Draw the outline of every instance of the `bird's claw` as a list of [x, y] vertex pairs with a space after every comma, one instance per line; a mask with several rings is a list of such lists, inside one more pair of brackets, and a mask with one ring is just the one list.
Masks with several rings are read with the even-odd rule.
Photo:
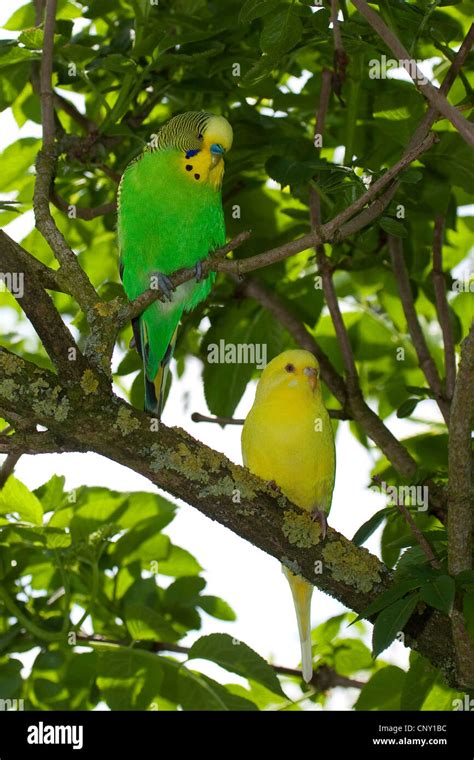
[[315, 508], [311, 513], [311, 519], [320, 523], [321, 531], [321, 538], [324, 540], [327, 534], [327, 517], [326, 513], [322, 510]]
[[267, 481], [267, 486], [273, 491], [277, 494], [281, 494], [282, 493], [280, 488], [274, 479], [269, 481]]
[[202, 267], [202, 262], [203, 261], [199, 260], [194, 267], [195, 277], [196, 282], [201, 282], [203, 276]]
[[172, 282], [169, 277], [159, 272], [155, 272], [152, 277], [152, 281], [155, 280], [158, 287], [166, 300], [171, 301], [173, 297], [173, 293], [175, 288]]

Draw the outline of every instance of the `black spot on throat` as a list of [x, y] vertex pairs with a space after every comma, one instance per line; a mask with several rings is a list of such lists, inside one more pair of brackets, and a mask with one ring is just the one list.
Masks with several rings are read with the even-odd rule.
[[193, 166], [189, 164], [187, 164], [185, 168], [187, 172], [188, 171], [191, 171], [193, 168]]
[[199, 173], [195, 173], [194, 176], [195, 179], [198, 180], [200, 179], [200, 175]]

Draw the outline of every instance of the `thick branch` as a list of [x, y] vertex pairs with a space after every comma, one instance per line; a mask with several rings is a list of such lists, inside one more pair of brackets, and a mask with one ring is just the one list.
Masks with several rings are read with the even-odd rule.
[[13, 284], [13, 275], [17, 276], [18, 280], [11, 291], [26, 315], [30, 320], [50, 358], [64, 378], [72, 379], [77, 378], [79, 372], [85, 369], [83, 358], [70, 332], [62, 320], [49, 295], [44, 289], [37, 276], [37, 272], [34, 264], [36, 260], [2, 231], [0, 231], [0, 266], [3, 272], [11, 275]]
[[435, 364], [428, 347], [423, 333], [419, 323], [416, 311], [408, 273], [405, 263], [402, 240], [389, 234], [389, 249], [394, 273], [409, 332], [422, 370], [430, 387], [434, 394], [439, 408], [446, 423], [449, 424], [449, 404], [443, 394], [442, 384]]
[[448, 538], [448, 561], [450, 574], [455, 575], [472, 567], [472, 530], [473, 526], [472, 507], [472, 456], [471, 452], [472, 442], [471, 433], [474, 420], [474, 322], [468, 335], [463, 342], [459, 369], [451, 409], [451, 421], [449, 441]]
[[474, 148], [474, 130], [472, 124], [465, 119], [458, 110], [447, 101], [442, 92], [427, 81], [406, 49], [398, 39], [385, 24], [378, 14], [371, 9], [365, 0], [351, 0], [368, 22], [386, 44], [399, 61], [400, 65], [404, 67], [418, 88], [426, 97], [434, 108], [438, 111], [454, 125], [468, 145]]
[[[75, 389], [60, 387], [54, 375], [0, 349], [0, 373], [4, 379], [0, 385], [0, 407], [21, 414], [32, 423], [45, 426], [53, 434], [67, 440], [69, 446], [76, 445], [78, 450], [92, 450], [139, 473], [175, 497], [185, 501], [301, 574], [304, 578], [359, 613], [380, 593], [390, 587], [391, 577], [384, 565], [366, 550], [357, 547], [336, 531], [329, 529], [327, 539], [321, 542], [319, 525], [280, 494], [276, 496], [268, 485], [179, 429], [170, 429], [160, 423], [157, 433], [149, 415], [138, 411], [101, 388], [86, 395], [78, 395]], [[450, 683], [455, 682], [454, 657], [448, 618], [437, 611], [427, 610], [421, 614], [415, 613], [405, 628], [407, 645], [413, 646], [443, 670]], [[235, 504], [235, 494], [241, 501]]]

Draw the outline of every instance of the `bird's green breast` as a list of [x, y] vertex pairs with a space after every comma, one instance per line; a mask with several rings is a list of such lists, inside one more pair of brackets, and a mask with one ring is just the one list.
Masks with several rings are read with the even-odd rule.
[[182, 267], [192, 267], [212, 250], [225, 243], [225, 230], [220, 191], [207, 182], [197, 180], [183, 171], [183, 156], [178, 150], [171, 149], [145, 153], [142, 157], [127, 168], [121, 184], [119, 203], [118, 233], [123, 267], [123, 284], [129, 298], [134, 298], [149, 286], [149, 275], [158, 271], [164, 274], [169, 274]]

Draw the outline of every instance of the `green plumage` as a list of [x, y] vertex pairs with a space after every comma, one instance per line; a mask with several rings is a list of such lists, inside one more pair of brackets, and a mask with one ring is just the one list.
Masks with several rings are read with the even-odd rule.
[[[150, 287], [151, 278], [158, 273], [168, 275], [183, 267], [193, 267], [213, 250], [225, 243], [225, 228], [220, 189], [212, 181], [205, 181], [206, 176], [201, 167], [207, 166], [206, 149], [200, 139], [193, 151], [189, 146], [197, 143], [182, 138], [184, 133], [178, 129], [179, 141], [174, 134], [174, 140], [180, 147], [167, 144], [156, 149], [149, 149], [127, 167], [121, 182], [119, 198], [118, 229], [123, 286], [130, 301]], [[172, 296], [171, 302], [157, 301], [147, 308], [134, 325], [135, 341], [144, 361], [146, 409], [160, 416], [166, 369], [173, 353], [175, 333], [183, 312], [191, 310], [209, 294], [214, 277], [212, 275], [200, 282], [192, 280], [178, 287]], [[199, 166], [203, 176], [195, 181], [186, 168], [192, 162]], [[188, 114], [200, 118], [202, 123], [203, 114]], [[192, 158], [187, 158], [188, 151], [194, 152]]]

